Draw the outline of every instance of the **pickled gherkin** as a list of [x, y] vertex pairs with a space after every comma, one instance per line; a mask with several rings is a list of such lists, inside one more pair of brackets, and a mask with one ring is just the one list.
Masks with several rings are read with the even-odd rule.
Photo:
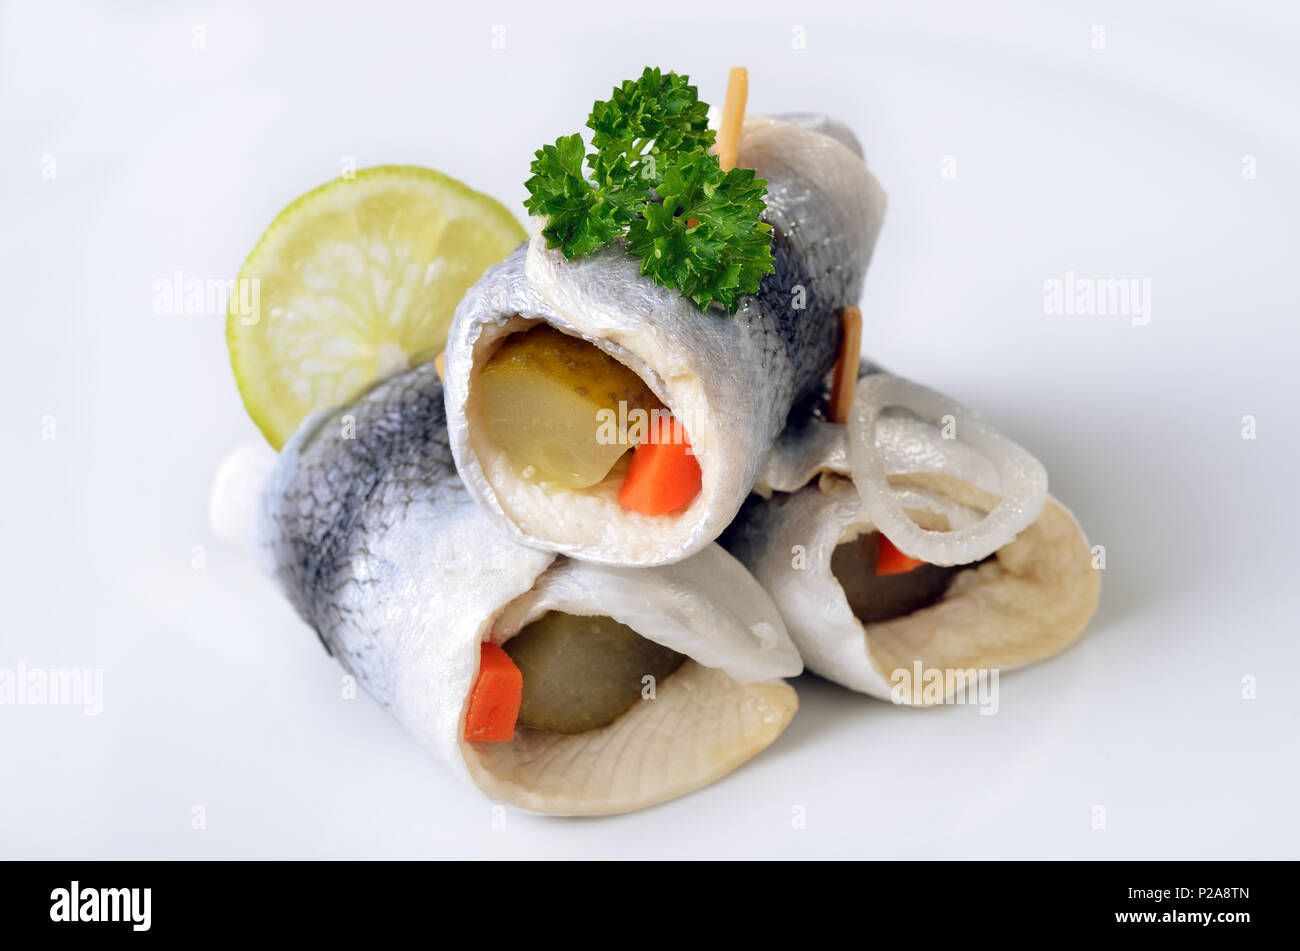
[[880, 576], [876, 574], [878, 547], [877, 533], [871, 532], [841, 544], [832, 553], [831, 572], [843, 589], [850, 607], [857, 618], [864, 623], [878, 622], [906, 615], [936, 602], [942, 597], [957, 572], [968, 566], [941, 566], [925, 564], [903, 573]]
[[[479, 372], [475, 386], [487, 436], [505, 453], [516, 472], [529, 481], [554, 484], [571, 489], [585, 488], [602, 481], [631, 445], [624, 437], [625, 430], [600, 425], [599, 411], [607, 410], [624, 419], [635, 410], [650, 411], [664, 408], [646, 384], [633, 371], [586, 341], [563, 333], [544, 323], [509, 336]], [[608, 437], [611, 429], [618, 433], [617, 439]]]
[[502, 645], [523, 675], [523, 697], [518, 719], [520, 725], [557, 733], [576, 734], [608, 725], [640, 701], [645, 675], [660, 681], [676, 670], [687, 657], [643, 637], [629, 627], [607, 617], [578, 616], [552, 611], [526, 626]]

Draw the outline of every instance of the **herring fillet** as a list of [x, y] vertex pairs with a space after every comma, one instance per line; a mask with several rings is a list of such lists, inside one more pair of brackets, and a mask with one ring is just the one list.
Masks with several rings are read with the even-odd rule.
[[[945, 678], [944, 702], [979, 670], [1012, 669], [1049, 658], [1069, 647], [1082, 634], [1097, 607], [1101, 574], [1092, 567], [1089, 544], [1072, 514], [1049, 495], [1038, 517], [987, 561], [961, 571], [938, 602], [901, 617], [864, 624], [854, 614], [830, 565], [836, 546], [876, 529], [852, 485], [840, 477], [829, 477], [790, 494], [779, 493], [770, 499], [753, 495], [722, 542], [752, 572], [776, 602], [809, 670], [860, 693], [905, 704], [937, 702], [933, 699], [895, 693], [897, 671], [910, 673], [918, 662], [924, 670], [955, 671], [956, 679]], [[998, 497], [952, 477], [932, 473], [907, 492], [908, 509], [932, 524], [961, 525], [983, 517]], [[800, 551], [799, 563], [792, 562], [791, 551]]]
[[[741, 139], [740, 164], [769, 182], [765, 218], [772, 226], [775, 270], [730, 319], [715, 308], [704, 314], [677, 291], [640, 276], [639, 263], [619, 244], [570, 261], [547, 247], [540, 233], [485, 275], [463, 298], [452, 323], [446, 356], [448, 414], [452, 451], [471, 494], [522, 542], [596, 563], [654, 565], [680, 560], [714, 541], [740, 508], [792, 406], [815, 391], [836, 357], [841, 332], [836, 310], [858, 302], [885, 206], [885, 195], [863, 161], [850, 132], [832, 119], [800, 116], [794, 121], [749, 117]], [[540, 321], [593, 343], [637, 372], [655, 394], [686, 426], [701, 469], [702, 489], [694, 501], [677, 516], [649, 517], [624, 510], [616, 502], [617, 485], [579, 491], [544, 489], [521, 479], [481, 430], [473, 383], [477, 372], [504, 337]]]
[[[713, 545], [687, 563], [649, 570], [588, 565], [520, 545], [478, 509], [456, 475], [447, 441], [442, 388], [432, 365], [424, 365], [382, 383], [345, 408], [309, 418], [284, 447], [261, 494], [259, 544], [280, 587], [332, 654], [377, 701], [461, 776], [495, 799], [532, 811], [559, 814], [600, 814], [640, 808], [706, 785], [767, 746], [780, 734], [798, 706], [793, 690], [779, 679], [799, 673], [802, 665], [775, 608], [737, 561]], [[473, 743], [463, 740], [463, 719], [484, 639], [501, 642], [548, 609], [611, 616], [688, 655], [686, 665], [660, 685], [658, 699], [640, 704], [606, 728], [559, 738], [520, 727], [510, 743]], [[536, 769], [541, 750], [563, 755], [561, 768]]]
[[[1043, 660], [1069, 647], [1082, 633], [1098, 605], [1100, 582], [1086, 537], [1071, 513], [1043, 488], [995, 530], [987, 527], [1009, 489], [1006, 461], [1027, 454], [970, 412], [952, 403], [956, 438], [949, 438], [905, 404], [875, 418], [873, 447], [886, 478], [878, 490], [863, 486], [849, 442], [859, 416], [851, 412], [848, 425], [830, 423], [824, 415], [829, 389], [790, 422], [768, 460], [755, 492], [719, 541], [755, 575], [777, 604], [809, 670], [856, 691], [900, 703], [932, 703], [936, 699], [896, 689], [895, 674], [920, 663], [924, 669], [950, 671], [944, 703], [982, 668], [1010, 669]], [[898, 618], [864, 624], [853, 612], [830, 564], [836, 547], [866, 532], [877, 531], [899, 543], [872, 513], [871, 492], [889, 493], [896, 508], [929, 535], [921, 559], [941, 564], [947, 535], [976, 532], [981, 542], [938, 602]], [[867, 363], [859, 375], [860, 396], [869, 380], [905, 397], [915, 391], [893, 385], [904, 382]], [[994, 435], [978, 448], [961, 440], [963, 429], [977, 424]]]

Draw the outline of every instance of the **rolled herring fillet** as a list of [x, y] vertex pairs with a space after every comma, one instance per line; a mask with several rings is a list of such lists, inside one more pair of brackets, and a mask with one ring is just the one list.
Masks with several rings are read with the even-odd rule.
[[[704, 314], [676, 290], [659, 286], [639, 273], [639, 263], [620, 244], [571, 260], [547, 246], [540, 232], [472, 287], [456, 310], [445, 358], [447, 406], [452, 453], [472, 496], [514, 536], [528, 545], [603, 564], [658, 565], [681, 560], [710, 544], [733, 518], [751, 488], [793, 405], [814, 392], [835, 360], [840, 335], [837, 309], [857, 303], [885, 209], [885, 193], [865, 165], [851, 131], [827, 117], [801, 116], [783, 119], [752, 117], [745, 122], [738, 162], [769, 182], [765, 220], [772, 224], [775, 270], [730, 319], [715, 308]], [[507, 337], [542, 323], [585, 341], [634, 371], [658, 400], [684, 424], [701, 473], [701, 488], [688, 506], [667, 515], [644, 515], [618, 504], [620, 469], [591, 487], [570, 490], [527, 480], [488, 435], [479, 398], [479, 373]]]
[[[682, 564], [646, 570], [590, 565], [520, 545], [481, 511], [461, 485], [448, 450], [443, 390], [431, 364], [391, 378], [343, 409], [309, 418], [280, 453], [261, 496], [258, 536], [252, 540], [290, 601], [346, 670], [423, 744], [493, 799], [539, 814], [603, 814], [638, 809], [690, 792], [715, 780], [774, 742], [797, 709], [796, 694], [780, 678], [798, 674], [802, 665], [772, 602], [737, 561], [713, 544]], [[642, 699], [606, 726], [570, 735], [517, 726], [510, 742], [466, 741], [465, 720], [484, 642], [502, 643], [547, 611], [608, 617], [689, 658], [657, 685], [653, 699]], [[235, 512], [228, 487], [241, 481], [228, 473], [214, 490], [215, 508]]]
[[[847, 426], [824, 419], [825, 399], [813, 400], [782, 435], [753, 494], [721, 541], [754, 575], [775, 600], [809, 670], [859, 692], [905, 704], [948, 702], [982, 670], [1023, 666], [1060, 653], [1080, 636], [1097, 607], [1101, 582], [1087, 540], [1072, 514], [1046, 492], [1046, 476], [1037, 460], [977, 416], [937, 393], [864, 365]], [[839, 548], [861, 542], [877, 531], [904, 554], [936, 566], [950, 566], [951, 575], [941, 575], [932, 597], [892, 617], [884, 604], [862, 604], [863, 594], [850, 594], [855, 581], [833, 570]], [[942, 693], [923, 691], [915, 675], [918, 664], [924, 672], [942, 671]], [[879, 602], [892, 579], [868, 579]]]

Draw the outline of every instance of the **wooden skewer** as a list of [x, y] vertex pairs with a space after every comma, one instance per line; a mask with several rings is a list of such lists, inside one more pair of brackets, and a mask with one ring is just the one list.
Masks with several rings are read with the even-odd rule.
[[721, 169], [725, 172], [737, 166], [740, 136], [742, 131], [747, 100], [748, 84], [747, 68], [743, 67], [732, 67], [730, 71], [726, 95], [716, 143], [716, 149]]
[[829, 408], [829, 417], [832, 422], [842, 424], [847, 421], [855, 390], [859, 370], [862, 323], [859, 307], [846, 307], [840, 311], [843, 328], [841, 346], [834, 370]]
[[438, 354], [434, 361], [436, 371], [439, 377], [439, 379], [445, 381], [445, 351]]

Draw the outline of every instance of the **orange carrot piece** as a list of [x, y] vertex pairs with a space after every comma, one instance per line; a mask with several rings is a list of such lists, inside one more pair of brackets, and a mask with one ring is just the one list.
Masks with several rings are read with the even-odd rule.
[[897, 549], [883, 533], [878, 533], [878, 541], [876, 571], [876, 576], [886, 576], [905, 573], [926, 564], [926, 562], [908, 556]]
[[472, 741], [503, 742], [512, 740], [522, 700], [522, 674], [506, 652], [498, 645], [484, 642], [481, 646], [480, 672], [471, 693], [466, 719], [465, 738]]
[[694, 499], [701, 489], [702, 479], [700, 467], [691, 450], [687, 434], [681, 423], [670, 416], [658, 426], [652, 425], [649, 437], [634, 450], [627, 474], [618, 496], [619, 503], [623, 508], [652, 516], [663, 515], [684, 507]]

